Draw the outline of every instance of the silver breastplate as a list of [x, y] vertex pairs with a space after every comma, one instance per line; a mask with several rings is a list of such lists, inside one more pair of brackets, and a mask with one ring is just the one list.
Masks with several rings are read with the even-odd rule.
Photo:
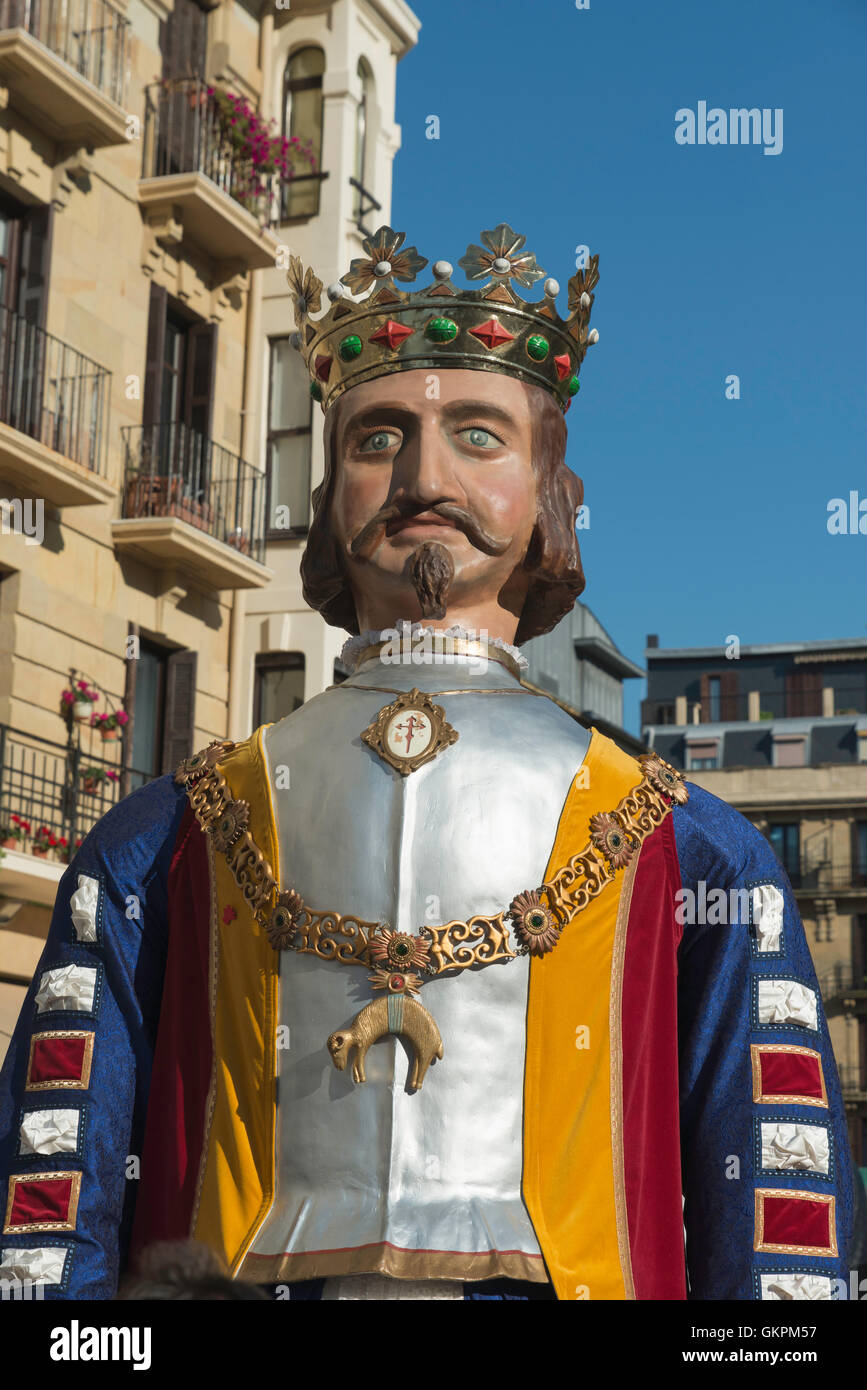
[[[283, 1046], [278, 1052], [277, 1177], [275, 1199], [251, 1246], [251, 1267], [263, 1281], [379, 1271], [405, 1278], [545, 1277], [539, 1247], [522, 1198], [522, 1104], [528, 964], [526, 957], [426, 982], [419, 997], [437, 1021], [445, 1049], [417, 1093], [406, 1086], [410, 1057], [401, 1038], [387, 1037], [369, 1049], [364, 1085], [333, 1068], [325, 1042], [373, 997], [365, 970], [287, 951], [281, 956], [279, 1004]], [[389, 665], [373, 659], [340, 688], [324, 693], [266, 731], [265, 747], [277, 825], [281, 887], [294, 887], [311, 906], [387, 922], [400, 932], [505, 908], [518, 891], [541, 884], [568, 789], [589, 745], [589, 734], [550, 701], [525, 692], [499, 663], [476, 675], [469, 660], [460, 658], [440, 666]], [[436, 698], [459, 737], [456, 743], [404, 778], [361, 741], [360, 734], [395, 694], [371, 688], [471, 691]]]

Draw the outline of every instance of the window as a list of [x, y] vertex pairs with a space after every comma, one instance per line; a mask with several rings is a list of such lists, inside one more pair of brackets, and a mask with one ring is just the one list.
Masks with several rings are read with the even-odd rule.
[[789, 737], [774, 736], [773, 741], [773, 766], [779, 767], [805, 766], [805, 760], [806, 740], [805, 736]]
[[171, 651], [142, 636], [140, 640], [139, 656], [134, 665], [132, 733], [130, 762], [134, 771], [130, 781], [130, 791], [143, 783], [142, 773], [152, 777], [172, 770], [193, 751], [197, 652], [190, 650]]
[[867, 821], [857, 821], [855, 825], [854, 882], [860, 885], [867, 883]]
[[787, 717], [817, 717], [822, 715], [822, 674], [820, 670], [798, 668], [786, 673], [785, 713]]
[[710, 770], [719, 768], [719, 742], [713, 738], [700, 741], [687, 741], [687, 770]]
[[700, 678], [700, 717], [702, 723], [715, 722], [729, 722], [739, 718], [738, 673], [734, 671], [726, 671], [720, 674], [703, 673]]
[[[286, 136], [297, 137], [303, 142], [310, 142], [317, 172], [321, 165], [323, 113], [322, 81], [325, 65], [324, 53], [320, 48], [310, 46], [298, 50], [289, 57], [284, 74], [283, 132]], [[284, 220], [315, 216], [319, 210], [321, 173], [298, 174], [290, 181], [282, 185], [283, 193], [282, 216]]]
[[[140, 455], [136, 462], [142, 473], [172, 479], [168, 496], [173, 500], [181, 496], [195, 500], [201, 506], [209, 491], [209, 441], [211, 436], [217, 341], [217, 326], [190, 317], [170, 302], [164, 287], [151, 284], [143, 410], [143, 431], [139, 443]], [[136, 504], [139, 513], [144, 491]]]
[[173, 7], [166, 21], [160, 23], [159, 43], [162, 56], [162, 77], [168, 80], [189, 78], [194, 79], [204, 79], [206, 67], [207, 37], [207, 11], [192, 0], [174, 0]]
[[0, 202], [0, 419], [31, 437], [40, 438], [51, 447], [63, 451], [63, 440], [54, 432], [52, 413], [47, 407], [51, 384], [57, 391], [60, 381], [51, 382], [54, 360], [47, 366], [47, 342], [41, 331], [44, 325], [50, 252], [51, 210], [45, 207], [28, 209], [4, 198]]
[[708, 681], [709, 693], [709, 718], [710, 722], [718, 722], [721, 717], [721, 682], [720, 678], [716, 676], [711, 676]]
[[370, 195], [365, 196], [367, 187], [368, 167], [368, 152], [371, 116], [373, 82], [370, 68], [364, 59], [360, 59], [357, 68], [357, 75], [361, 85], [361, 95], [356, 111], [354, 174], [356, 196], [354, 214], [356, 222], [360, 224], [369, 209]]
[[270, 339], [268, 426], [266, 458], [268, 473], [268, 509], [267, 538], [273, 540], [306, 533], [308, 525], [311, 476], [312, 402], [307, 371], [300, 352], [292, 347], [288, 338]]
[[254, 698], [254, 723], [257, 728], [262, 724], [275, 723], [300, 707], [304, 700], [305, 660], [303, 653], [277, 653], [256, 656], [255, 663]]
[[[161, 768], [163, 715], [165, 694], [165, 672], [167, 651], [141, 637], [138, 658], [130, 669], [135, 674], [133, 701], [133, 724], [130, 761], [135, 772], [154, 776], [159, 775]], [[130, 791], [143, 783], [143, 777], [132, 776]]]
[[793, 886], [800, 886], [800, 826], [796, 823], [777, 823], [769, 826], [768, 838], [777, 857], [784, 866]]

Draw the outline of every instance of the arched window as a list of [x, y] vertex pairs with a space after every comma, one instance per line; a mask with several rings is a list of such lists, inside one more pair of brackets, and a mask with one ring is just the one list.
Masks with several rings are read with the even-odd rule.
[[381, 210], [381, 205], [368, 189], [374, 178], [370, 158], [371, 137], [374, 133], [374, 85], [372, 72], [366, 60], [362, 58], [358, 62], [357, 71], [361, 92], [356, 114], [354, 168], [350, 181], [355, 197], [353, 213], [357, 227], [365, 235], [371, 235], [371, 230], [364, 224], [368, 213]]
[[310, 142], [316, 163], [316, 173], [305, 172], [305, 165], [301, 164], [295, 178], [284, 186], [283, 219], [314, 216], [318, 213], [321, 176], [319, 172], [321, 165], [323, 110], [322, 81], [325, 65], [324, 50], [313, 45], [298, 50], [289, 57], [284, 74], [283, 113], [283, 134]]
[[361, 95], [356, 114], [356, 129], [354, 171], [354, 177], [360, 185], [366, 186], [365, 182], [367, 158], [367, 141], [370, 113], [369, 109], [372, 80], [370, 70], [365, 60], [360, 58], [357, 68], [357, 75], [361, 84]]

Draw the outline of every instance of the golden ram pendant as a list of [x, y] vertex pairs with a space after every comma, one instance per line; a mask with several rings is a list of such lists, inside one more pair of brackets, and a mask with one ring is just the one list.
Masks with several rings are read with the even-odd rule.
[[339, 1070], [344, 1070], [353, 1051], [352, 1071], [354, 1082], [365, 1083], [364, 1060], [371, 1045], [388, 1034], [402, 1034], [411, 1041], [414, 1052], [414, 1063], [409, 1082], [411, 1091], [420, 1091], [427, 1070], [434, 1058], [442, 1059], [444, 1050], [441, 1036], [433, 1017], [418, 1001], [405, 994], [392, 994], [373, 1000], [356, 1015], [349, 1027], [331, 1033], [327, 1044], [334, 1066]]

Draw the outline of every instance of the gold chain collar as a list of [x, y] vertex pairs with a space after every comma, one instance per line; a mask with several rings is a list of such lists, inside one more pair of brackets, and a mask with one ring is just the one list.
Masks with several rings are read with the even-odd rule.
[[[566, 926], [628, 865], [646, 837], [663, 822], [674, 804], [685, 804], [689, 796], [680, 774], [656, 754], [646, 753], [637, 758], [644, 777], [611, 811], [590, 817], [590, 842], [542, 886], [517, 894], [508, 907], [495, 914], [453, 920], [442, 926], [425, 925], [416, 935], [392, 931], [388, 924], [309, 907], [294, 889], [281, 890], [269, 863], [249, 833], [249, 802], [235, 799], [217, 765], [235, 745], [228, 741], [216, 741], [178, 766], [174, 781], [185, 786], [195, 817], [217, 851], [224, 854], [241, 893], [275, 950], [292, 949], [337, 962], [372, 969], [371, 983], [392, 993], [417, 993], [422, 977], [512, 959], [521, 954], [542, 955], [553, 949]], [[516, 949], [509, 943], [510, 925], [516, 936]]]

